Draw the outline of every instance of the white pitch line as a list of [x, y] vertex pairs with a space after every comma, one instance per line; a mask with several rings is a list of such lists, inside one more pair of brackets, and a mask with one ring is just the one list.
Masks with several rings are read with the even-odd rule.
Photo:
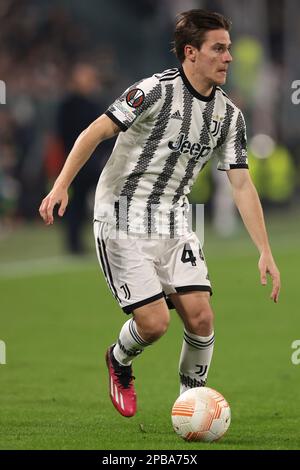
[[66, 272], [78, 271], [82, 269], [93, 269], [97, 267], [96, 260], [92, 257], [85, 257], [79, 260], [79, 259], [69, 256], [58, 256], [50, 258], [44, 258], [20, 261], [5, 263], [0, 263], [0, 280], [13, 279], [17, 278], [30, 277]]

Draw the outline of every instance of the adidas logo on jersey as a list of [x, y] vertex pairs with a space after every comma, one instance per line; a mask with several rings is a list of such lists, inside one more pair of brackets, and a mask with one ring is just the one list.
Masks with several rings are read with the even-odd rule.
[[182, 117], [178, 109], [176, 112], [171, 115], [171, 118], [182, 120]]

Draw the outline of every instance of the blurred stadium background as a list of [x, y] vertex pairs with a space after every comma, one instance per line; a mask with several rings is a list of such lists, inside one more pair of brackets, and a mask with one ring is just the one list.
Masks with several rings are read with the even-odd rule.
[[[199, 7], [223, 13], [232, 20], [233, 62], [225, 90], [243, 111], [247, 122], [250, 170], [263, 203], [274, 251], [283, 275], [283, 291], [279, 306], [267, 304], [268, 293], [260, 288], [256, 269], [257, 255], [234, 210], [223, 172], [216, 172], [213, 165], [207, 166], [192, 189], [191, 202], [205, 204], [205, 249], [215, 289], [214, 303], [220, 340], [211, 374], [211, 384], [222, 391], [235, 406], [236, 425], [223, 448], [296, 448], [300, 446], [299, 425], [299, 397], [296, 393], [300, 368], [291, 363], [291, 343], [300, 337], [297, 273], [300, 260], [299, 248], [300, 140], [299, 124], [300, 110], [292, 84], [300, 78], [300, 31], [299, 27], [300, 7], [298, 0], [129, 0], [42, 0], [0, 0], [0, 79], [6, 86], [6, 100], [0, 99], [0, 338], [7, 344], [7, 366], [0, 365], [1, 400], [0, 448], [179, 448], [185, 446], [170, 435], [169, 410], [177, 394], [176, 360], [170, 354], [178, 354], [181, 343], [180, 325], [176, 317], [168, 338], [151, 351], [144, 364], [151, 369], [158, 354], [164, 354], [172, 365], [172, 378], [167, 378], [162, 365], [157, 366], [166, 395], [154, 409], [150, 397], [160, 394], [140, 362], [137, 367], [145, 400], [143, 414], [134, 421], [136, 429], [133, 441], [128, 442], [129, 423], [123, 424], [111, 408], [106, 395], [106, 374], [101, 356], [124, 320], [98, 272], [91, 227], [94, 185], [110, 153], [113, 142], [100, 146], [78, 185], [69, 192], [75, 208], [67, 217], [50, 228], [43, 227], [38, 215], [39, 204], [56, 177], [77, 134], [98, 115], [128, 86], [141, 78], [178, 65], [170, 51], [174, 21], [177, 12]], [[115, 441], [105, 435], [110, 426], [121, 426]], [[273, 395], [263, 405], [259, 399], [271, 390]], [[70, 237], [70, 231], [78, 233], [77, 239]], [[80, 210], [80, 222], [75, 218]]]

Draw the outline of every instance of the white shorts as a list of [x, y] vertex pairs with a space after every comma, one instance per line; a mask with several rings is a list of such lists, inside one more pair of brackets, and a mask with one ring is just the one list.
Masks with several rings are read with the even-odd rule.
[[[163, 297], [167, 298], [169, 294], [190, 291], [207, 291], [211, 293], [211, 286], [203, 253], [200, 243], [194, 232], [177, 239], [152, 239], [136, 238], [116, 239], [109, 236], [113, 234], [112, 226], [105, 222], [94, 221], [94, 228], [97, 256], [108, 285], [112, 293], [125, 313], [129, 314], [135, 309]], [[168, 307], [173, 308], [169, 300]]]

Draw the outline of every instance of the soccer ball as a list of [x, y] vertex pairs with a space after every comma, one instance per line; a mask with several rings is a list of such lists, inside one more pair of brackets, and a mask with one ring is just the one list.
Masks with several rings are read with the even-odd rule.
[[196, 387], [188, 390], [179, 396], [175, 402], [172, 409], [172, 422], [174, 430], [179, 436], [188, 441], [202, 441], [211, 442], [220, 439], [229, 428], [231, 419], [230, 407], [225, 399], [219, 392], [207, 387]]

